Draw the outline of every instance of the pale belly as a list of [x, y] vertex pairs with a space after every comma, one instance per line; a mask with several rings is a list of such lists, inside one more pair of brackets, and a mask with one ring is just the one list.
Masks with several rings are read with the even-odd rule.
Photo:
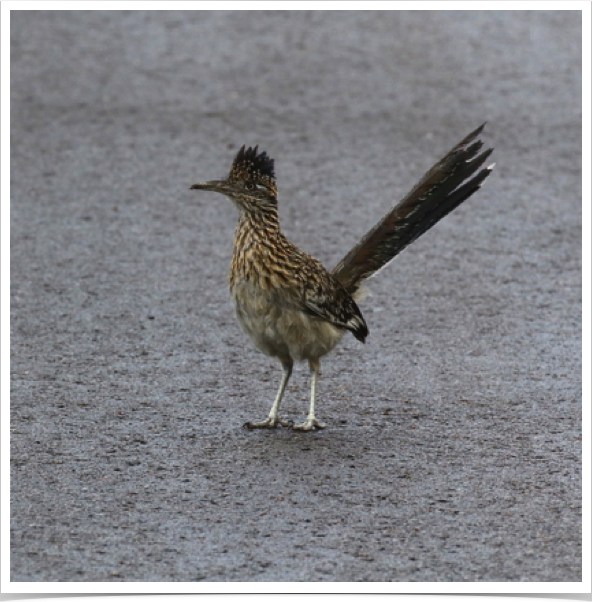
[[281, 359], [316, 360], [331, 351], [342, 338], [344, 331], [327, 322], [296, 309], [289, 307], [287, 303], [277, 303], [277, 294], [271, 290], [262, 290], [245, 282], [234, 286], [230, 291], [235, 303], [237, 318], [243, 329], [263, 353]]

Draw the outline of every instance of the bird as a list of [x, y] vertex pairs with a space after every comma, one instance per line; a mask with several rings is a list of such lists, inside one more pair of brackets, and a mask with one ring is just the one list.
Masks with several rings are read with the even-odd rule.
[[[484, 128], [485, 122], [455, 146], [423, 176], [415, 186], [354, 246], [332, 270], [326, 269], [319, 260], [304, 252], [286, 238], [280, 227], [274, 160], [257, 146], [240, 148], [225, 179], [199, 182], [190, 186], [190, 190], [211, 191], [224, 195], [238, 208], [239, 216], [234, 235], [234, 244], [229, 278], [230, 290], [239, 324], [260, 351], [280, 361], [283, 370], [279, 389], [266, 420], [245, 423], [249, 429], [273, 429], [280, 426], [306, 432], [325, 428], [326, 424], [316, 418], [315, 405], [321, 358], [333, 350], [347, 332], [364, 344], [370, 331], [358, 305], [363, 296], [365, 281], [387, 265], [404, 249], [476, 192], [491, 173], [495, 163], [480, 169], [494, 150], [490, 147], [482, 152], [483, 142], [478, 139]], [[279, 416], [280, 407], [295, 361], [307, 361], [310, 369], [310, 404], [307, 419], [299, 424]]]

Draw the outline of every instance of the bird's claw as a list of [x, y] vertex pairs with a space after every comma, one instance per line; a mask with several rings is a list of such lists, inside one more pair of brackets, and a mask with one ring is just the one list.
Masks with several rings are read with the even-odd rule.
[[277, 417], [273, 418], [269, 416], [266, 420], [259, 422], [246, 422], [243, 426], [251, 430], [260, 428], [273, 429], [280, 425], [284, 427], [293, 427], [293, 421], [284, 419]]
[[319, 430], [326, 428], [326, 424], [319, 421], [315, 418], [309, 418], [301, 424], [292, 426], [292, 430], [306, 431], [310, 431], [315, 428]]

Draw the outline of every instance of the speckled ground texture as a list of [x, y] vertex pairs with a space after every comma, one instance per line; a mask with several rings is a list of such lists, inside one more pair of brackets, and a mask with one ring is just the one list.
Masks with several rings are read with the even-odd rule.
[[[573, 12], [12, 12], [11, 314], [12, 580], [19, 581], [575, 581], [581, 580], [581, 297], [580, 14]], [[265, 418], [279, 384], [280, 366], [254, 349], [235, 321], [226, 283], [237, 211], [224, 197], [187, 190], [193, 182], [225, 176], [239, 146], [257, 144], [276, 159], [283, 228], [293, 241], [331, 267], [452, 145], [485, 120], [497, 167], [481, 191], [402, 254], [371, 283], [371, 296], [361, 305], [371, 333], [365, 346], [350, 336], [324, 361], [317, 415], [329, 425], [323, 432], [247, 431], [244, 421]], [[283, 412], [295, 420], [306, 416], [309, 372], [299, 365], [287, 391]]]

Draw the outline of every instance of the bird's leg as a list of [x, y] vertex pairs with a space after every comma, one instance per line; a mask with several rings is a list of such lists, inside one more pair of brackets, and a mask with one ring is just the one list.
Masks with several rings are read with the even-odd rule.
[[311, 374], [311, 397], [309, 413], [306, 421], [301, 424], [293, 426], [294, 430], [310, 431], [314, 428], [323, 429], [327, 426], [315, 418], [315, 408], [316, 386], [320, 370], [320, 362], [317, 360], [310, 360], [309, 363]]
[[243, 425], [250, 429], [261, 428], [274, 428], [279, 424], [282, 426], [287, 427], [292, 426], [293, 422], [281, 419], [278, 415], [279, 409], [284, 393], [286, 387], [292, 372], [293, 362], [291, 359], [282, 361], [283, 373], [279, 389], [267, 419], [260, 422], [248, 422]]

